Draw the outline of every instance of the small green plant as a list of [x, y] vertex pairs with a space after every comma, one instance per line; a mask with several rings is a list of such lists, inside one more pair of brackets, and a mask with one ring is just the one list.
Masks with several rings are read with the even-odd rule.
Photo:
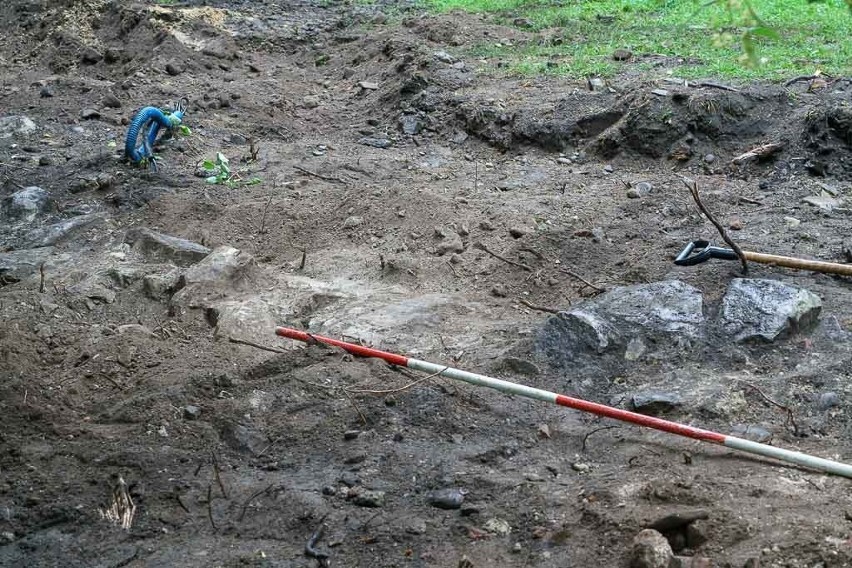
[[[241, 181], [244, 186], [250, 186], [262, 183], [262, 178], [255, 176], [245, 181], [242, 180], [239, 172], [232, 171], [228, 158], [220, 152], [217, 152], [215, 161], [211, 160], [204, 160], [201, 165], [204, 170], [210, 174], [205, 180], [208, 184], [219, 185], [225, 185], [231, 188], [239, 187]], [[242, 172], [247, 172], [247, 169]]]
[[191, 129], [187, 126], [183, 124], [182, 123], [179, 127], [178, 132], [183, 136], [188, 137], [192, 135], [192, 133]]

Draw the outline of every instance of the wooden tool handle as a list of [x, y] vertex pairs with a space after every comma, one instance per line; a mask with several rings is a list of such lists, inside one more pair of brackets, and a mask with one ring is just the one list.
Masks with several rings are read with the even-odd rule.
[[790, 268], [843, 275], [848, 276], [852, 276], [852, 264], [846, 264], [817, 261], [774, 255], [745, 251], [743, 253], [747, 260], [759, 263], [781, 266]]

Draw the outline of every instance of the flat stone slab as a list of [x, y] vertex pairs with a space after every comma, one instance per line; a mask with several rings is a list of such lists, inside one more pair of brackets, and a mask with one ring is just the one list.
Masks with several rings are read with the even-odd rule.
[[189, 240], [160, 233], [144, 227], [129, 230], [125, 237], [125, 241], [146, 256], [161, 260], [169, 261], [179, 266], [189, 266], [203, 259], [212, 252], [209, 248]]

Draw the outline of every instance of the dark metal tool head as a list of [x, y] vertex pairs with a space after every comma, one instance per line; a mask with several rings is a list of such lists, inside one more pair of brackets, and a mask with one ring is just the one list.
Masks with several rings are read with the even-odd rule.
[[737, 256], [735, 252], [729, 249], [714, 246], [709, 240], [696, 240], [689, 243], [679, 254], [674, 261], [675, 264], [681, 266], [692, 266], [702, 263], [711, 258], [727, 260], [737, 260]]

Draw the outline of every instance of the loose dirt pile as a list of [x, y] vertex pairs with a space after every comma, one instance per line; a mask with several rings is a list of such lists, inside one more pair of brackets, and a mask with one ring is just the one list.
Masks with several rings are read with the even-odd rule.
[[[850, 462], [852, 287], [844, 278], [753, 265], [751, 275], [815, 293], [822, 306], [769, 342], [741, 342], [719, 330], [627, 338], [650, 303], [623, 308], [618, 348], [594, 348], [563, 360], [541, 347], [553, 310], [594, 310], [601, 290], [622, 298], [620, 287], [678, 280], [697, 290], [701, 321], [725, 322], [725, 296], [738, 265], [719, 261], [678, 269], [671, 261], [687, 242], [716, 236], [692, 203], [680, 176], [696, 179], [707, 203], [745, 249], [850, 263], [848, 230], [852, 151], [852, 86], [847, 81], [783, 86], [683, 83], [660, 71], [603, 81], [503, 77], [469, 51], [483, 42], [524, 41], [525, 34], [468, 14], [426, 15], [406, 6], [247, 2], [161, 5], [44, 0], [0, 6], [0, 247], [0, 564], [11, 566], [317, 566], [393, 566], [627, 566], [634, 535], [653, 524], [677, 553], [723, 566], [846, 566], [852, 563], [848, 482], [434, 378], [428, 379], [317, 345], [304, 348], [274, 337], [275, 324], [291, 325], [537, 386]], [[190, 135], [163, 142], [159, 172], [127, 164], [120, 155], [127, 123], [141, 106], [166, 105], [188, 96]], [[201, 164], [223, 153], [236, 173], [230, 184], [206, 184]], [[734, 160], [751, 149], [771, 143], [781, 147], [769, 156]]]

